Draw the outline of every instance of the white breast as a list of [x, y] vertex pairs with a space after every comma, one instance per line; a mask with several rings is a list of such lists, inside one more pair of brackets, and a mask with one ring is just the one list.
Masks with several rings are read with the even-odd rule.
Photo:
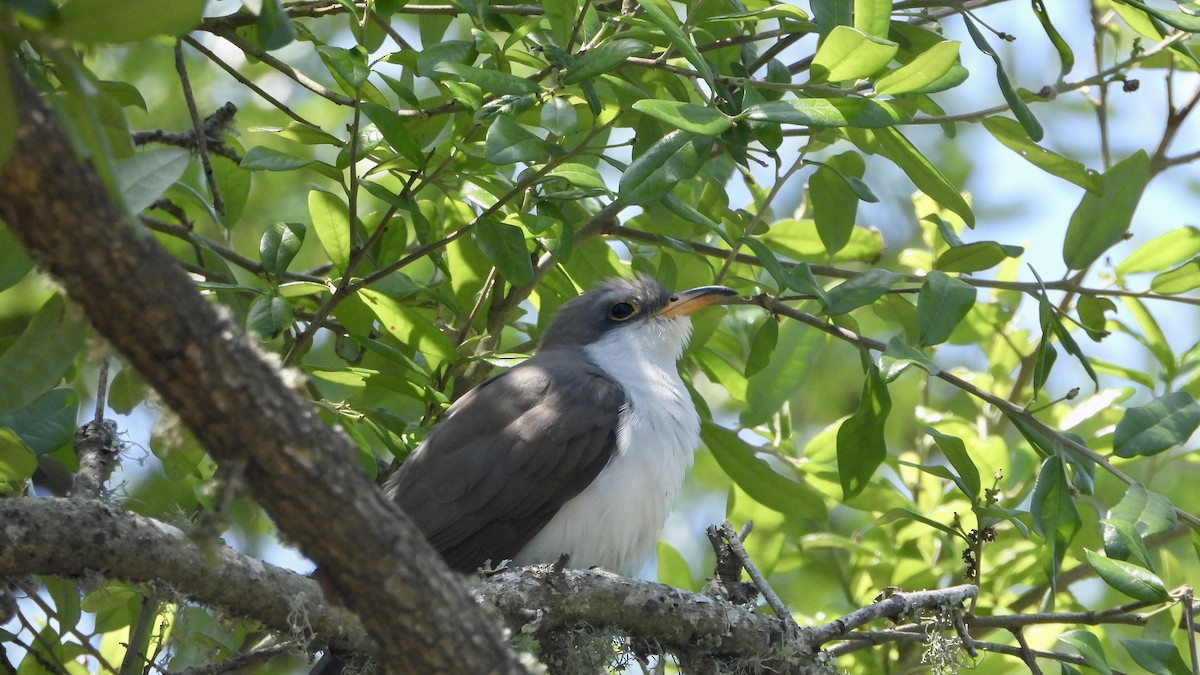
[[623, 386], [627, 397], [615, 455], [592, 484], [567, 503], [512, 561], [518, 565], [555, 561], [561, 553], [569, 553], [571, 568], [602, 567], [627, 576], [635, 575], [650, 553], [674, 503], [699, 441], [699, 418], [687, 390], [678, 374], [677, 361], [691, 334], [690, 318], [652, 319], [624, 326], [586, 349], [592, 360]]

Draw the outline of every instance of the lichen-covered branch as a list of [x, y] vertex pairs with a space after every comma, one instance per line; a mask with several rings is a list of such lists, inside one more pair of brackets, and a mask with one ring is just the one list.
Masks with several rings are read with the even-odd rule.
[[98, 500], [26, 498], [0, 500], [0, 576], [44, 575], [78, 577], [97, 575], [138, 583], [163, 584], [196, 603], [223, 609], [237, 616], [255, 619], [282, 633], [309, 632], [305, 637], [340, 650], [372, 652], [374, 648], [358, 620], [344, 608], [329, 606], [315, 580], [240, 554], [217, 541], [202, 542], [192, 539], [180, 529]]

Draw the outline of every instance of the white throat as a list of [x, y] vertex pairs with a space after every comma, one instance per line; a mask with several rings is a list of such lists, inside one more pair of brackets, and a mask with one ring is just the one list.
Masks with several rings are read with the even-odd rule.
[[513, 559], [517, 565], [555, 561], [561, 553], [570, 553], [570, 567], [583, 568], [599, 566], [627, 576], [635, 575], [649, 555], [673, 505], [699, 442], [700, 419], [676, 365], [692, 332], [689, 317], [649, 319], [618, 328], [585, 349], [590, 359], [623, 387], [627, 396], [615, 454], [593, 483], [564, 505], [554, 517]]

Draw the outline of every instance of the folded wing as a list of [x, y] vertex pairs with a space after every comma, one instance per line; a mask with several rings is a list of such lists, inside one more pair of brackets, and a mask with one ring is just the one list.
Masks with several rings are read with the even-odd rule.
[[513, 558], [566, 502], [590, 484], [616, 452], [619, 413], [626, 400], [622, 388], [577, 350], [561, 349], [542, 352], [516, 367], [480, 385], [456, 402], [443, 420], [388, 481], [384, 491], [410, 515], [451, 567], [467, 573], [487, 562]]

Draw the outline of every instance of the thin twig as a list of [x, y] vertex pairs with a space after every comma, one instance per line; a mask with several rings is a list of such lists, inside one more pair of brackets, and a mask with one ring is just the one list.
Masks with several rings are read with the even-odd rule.
[[1019, 644], [1020, 656], [1030, 671], [1031, 675], [1043, 675], [1036, 662], [1036, 656], [1026, 640], [1023, 630], [1014, 630], [1012, 633]]
[[742, 565], [759, 590], [774, 613], [785, 625], [785, 632], [794, 635], [800, 629], [791, 612], [775, 592], [744, 548], [738, 532], [734, 530], [728, 520], [721, 525], [721, 531], [730, 548], [739, 559]]
[[273, 107], [300, 124], [313, 129], [321, 128], [299, 115], [286, 105], [268, 93], [235, 68], [227, 63], [198, 41], [189, 36], [184, 36], [182, 40], [224, 70], [242, 85], [259, 96]]
[[[139, 221], [151, 230], [172, 236], [209, 250], [220, 256], [228, 262], [258, 276], [262, 276], [266, 273], [260, 262], [251, 259], [239, 253], [234, 249], [219, 242], [207, 239], [197, 234], [189, 228], [146, 216], [142, 216]], [[292, 281], [303, 281], [319, 283], [325, 283], [325, 277], [305, 273], [285, 272], [279, 275], [281, 279]]]
[[[209, 155], [217, 155], [239, 164], [244, 159], [241, 155], [226, 144], [217, 134], [224, 127], [230, 123], [237, 111], [237, 107], [232, 102], [226, 102], [203, 120], [203, 129]], [[136, 145], [144, 145], [150, 143], [157, 143], [194, 150], [198, 150], [199, 146], [197, 138], [199, 134], [194, 130], [183, 132], [171, 132], [160, 129], [151, 129], [131, 133], [131, 141]]]
[[96, 498], [100, 496], [102, 487], [112, 470], [114, 461], [119, 457], [120, 445], [117, 438], [117, 429], [115, 421], [104, 419], [105, 400], [108, 383], [108, 360], [106, 356], [101, 362], [98, 380], [95, 419], [77, 428], [74, 441], [74, 448], [78, 458], [78, 468], [70, 492], [71, 498]]
[[225, 673], [242, 672], [251, 672], [259, 665], [264, 663], [277, 656], [299, 649], [301, 645], [294, 641], [289, 640], [280, 643], [254, 649], [243, 653], [237, 654], [223, 661], [201, 666], [194, 666], [178, 671], [172, 671], [174, 675], [220, 675]]
[[288, 77], [304, 88], [336, 104], [349, 107], [353, 105], [353, 100], [347, 96], [331, 90], [296, 68], [282, 61], [256, 46], [233, 31], [221, 31], [212, 33], [224, 39], [247, 54], [257, 59]]
[[1183, 595], [1182, 621], [1187, 639], [1190, 659], [1193, 675], [1200, 675], [1200, 659], [1197, 652], [1197, 643], [1195, 631], [1195, 620], [1194, 592], [1192, 586], [1186, 586]]
[[191, 118], [196, 141], [197, 148], [205, 178], [211, 194], [213, 208], [220, 215], [225, 215], [225, 205], [215, 178], [207, 145], [207, 132], [198, 110], [186, 67], [183, 50], [183, 42], [176, 40], [174, 51], [175, 67], [180, 80], [184, 96], [185, 104]]
[[98, 423], [104, 420], [103, 414], [106, 406], [106, 402], [109, 366], [110, 362], [109, 357], [105, 356], [101, 360], [99, 368], [95, 407], [93, 421]]
[[131, 629], [127, 642], [127, 649], [119, 671], [120, 675], [135, 675], [145, 672], [149, 660], [144, 648], [148, 641], [154, 618], [158, 615], [159, 605], [156, 592], [150, 591], [142, 599], [142, 605], [137, 621]]

